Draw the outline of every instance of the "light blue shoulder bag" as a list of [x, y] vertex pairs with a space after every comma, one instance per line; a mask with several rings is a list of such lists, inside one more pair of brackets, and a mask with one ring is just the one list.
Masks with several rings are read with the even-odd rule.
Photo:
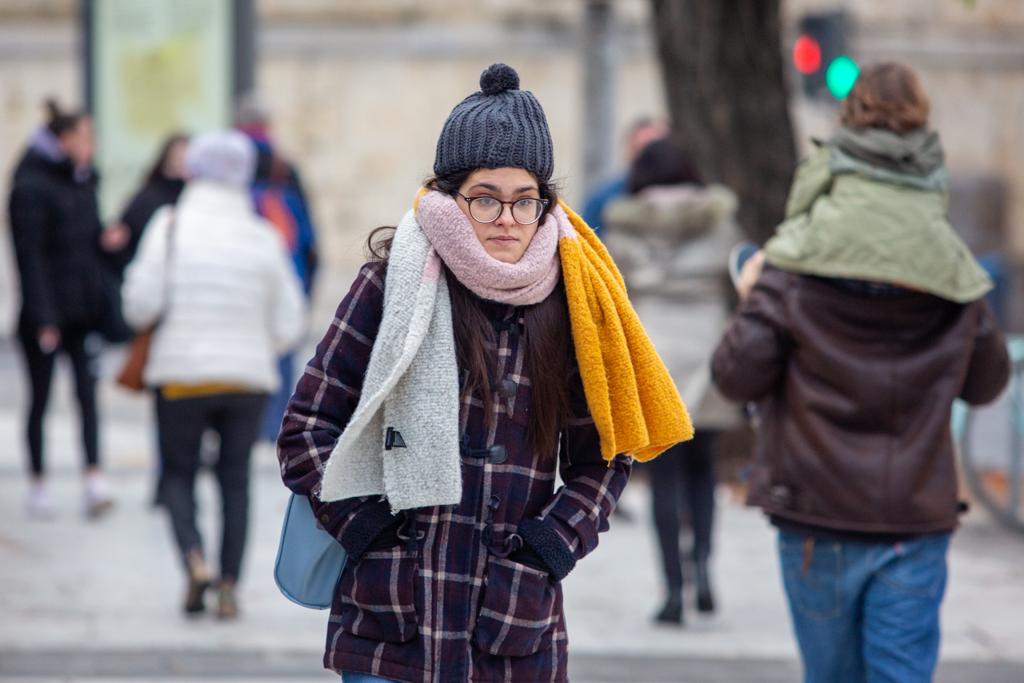
[[306, 496], [292, 493], [288, 502], [281, 534], [274, 572], [276, 584], [285, 597], [302, 606], [314, 609], [328, 609], [331, 605], [335, 588], [346, 563], [347, 555], [343, 547], [334, 537], [318, 526], [309, 500]]

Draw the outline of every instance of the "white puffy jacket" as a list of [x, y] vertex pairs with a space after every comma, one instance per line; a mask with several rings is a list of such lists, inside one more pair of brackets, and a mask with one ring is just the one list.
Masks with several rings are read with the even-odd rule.
[[[147, 227], [136, 258], [128, 268], [122, 292], [125, 319], [138, 330], [159, 322], [143, 377], [149, 385], [224, 383], [240, 385], [254, 390], [272, 392], [280, 385], [277, 357], [297, 343], [304, 331], [304, 303], [299, 283], [284, 244], [271, 225], [254, 213], [247, 190], [204, 181], [194, 181], [187, 186], [175, 208], [160, 209]], [[170, 255], [168, 260], [168, 233], [172, 219]]]

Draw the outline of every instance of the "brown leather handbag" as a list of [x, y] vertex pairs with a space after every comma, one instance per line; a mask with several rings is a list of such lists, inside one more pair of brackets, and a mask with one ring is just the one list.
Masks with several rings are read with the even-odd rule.
[[146, 387], [143, 378], [144, 369], [148, 360], [149, 352], [156, 326], [154, 326], [135, 336], [131, 342], [123, 365], [116, 379], [117, 384], [126, 389], [137, 392], [144, 391]]
[[155, 323], [147, 329], [137, 334], [130, 343], [129, 350], [122, 367], [116, 378], [116, 383], [123, 388], [136, 392], [144, 391], [146, 387], [143, 377], [149, 354], [154, 334], [167, 308], [169, 300], [170, 266], [173, 236], [176, 221], [173, 212], [168, 227], [163, 298], [163, 310]]

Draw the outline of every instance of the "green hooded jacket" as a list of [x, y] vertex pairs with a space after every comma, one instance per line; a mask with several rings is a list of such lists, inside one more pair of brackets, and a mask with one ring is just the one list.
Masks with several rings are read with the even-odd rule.
[[921, 129], [902, 136], [882, 129], [841, 129], [799, 167], [787, 204], [786, 219], [765, 246], [766, 261], [784, 270], [818, 276], [856, 279], [892, 283], [962, 304], [981, 298], [992, 286], [991, 280], [947, 221], [948, 183], [938, 134]]

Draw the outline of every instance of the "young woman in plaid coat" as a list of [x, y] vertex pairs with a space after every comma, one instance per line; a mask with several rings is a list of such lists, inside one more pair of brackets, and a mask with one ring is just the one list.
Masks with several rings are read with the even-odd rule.
[[[509, 66], [495, 65], [483, 73], [480, 90], [455, 107], [439, 140], [434, 172], [410, 228], [430, 240], [428, 258], [439, 258], [441, 308], [451, 314], [433, 320], [418, 357], [432, 352], [452, 357], [453, 422], [429, 425], [437, 433], [451, 429], [457, 453], [455, 495], [449, 504], [410, 507], [398, 493], [409, 482], [388, 473], [394, 462], [413, 457], [419, 437], [411, 425], [396, 431], [388, 421], [404, 400], [427, 412], [444, 401], [443, 379], [418, 382], [415, 377], [390, 394], [380, 435], [384, 441], [382, 494], [354, 495], [331, 493], [329, 463], [343, 468], [340, 438], [364, 417], [361, 405], [377, 375], [373, 366], [394, 326], [387, 319], [394, 311], [419, 307], [419, 295], [396, 301], [395, 289], [404, 286], [400, 252], [406, 221], [393, 233], [370, 237], [371, 262], [363, 266], [299, 382], [278, 440], [283, 479], [292, 491], [309, 496], [321, 525], [344, 545], [349, 559], [337, 586], [328, 629], [324, 664], [348, 681], [566, 681], [567, 639], [560, 581], [594, 548], [629, 477], [631, 458], [605, 454], [585, 393], [572, 337], [566, 291], [554, 245], [555, 213], [565, 219], [550, 181], [553, 160], [545, 116], [532, 94], [518, 89], [518, 76]], [[354, 491], [362, 470], [341, 468], [342, 490]], [[412, 281], [433, 281], [429, 264]], [[400, 346], [415, 333], [400, 328]], [[429, 378], [439, 362], [421, 370]]]

